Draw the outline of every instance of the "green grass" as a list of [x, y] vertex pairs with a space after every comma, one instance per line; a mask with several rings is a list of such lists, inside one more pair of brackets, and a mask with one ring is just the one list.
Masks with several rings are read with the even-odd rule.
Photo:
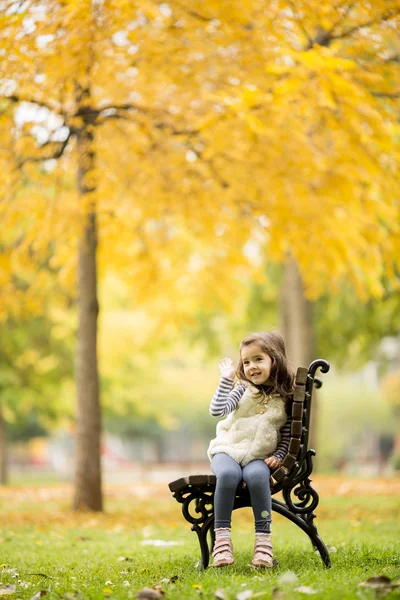
[[[76, 515], [69, 511], [69, 498], [62, 494], [52, 496], [51, 490], [42, 496], [36, 489], [23, 493], [15, 489], [0, 495], [0, 563], [7, 565], [0, 574], [1, 584], [15, 584], [17, 588], [11, 599], [29, 599], [40, 590], [46, 590], [48, 599], [73, 599], [134, 598], [141, 588], [154, 586], [166, 578], [174, 581], [162, 583], [166, 599], [212, 599], [216, 589], [224, 589], [228, 599], [234, 600], [241, 591], [250, 590], [260, 598], [270, 599], [274, 588], [279, 588], [284, 599], [304, 599], [308, 596], [294, 590], [300, 586], [309, 586], [318, 592], [311, 597], [317, 599], [367, 599], [376, 597], [373, 592], [360, 590], [357, 585], [371, 576], [384, 575], [394, 578], [400, 575], [400, 535], [398, 499], [389, 496], [322, 498], [316, 521], [320, 534], [327, 545], [336, 549], [331, 555], [333, 567], [326, 570], [305, 534], [279, 516], [275, 517], [273, 534], [275, 555], [280, 563], [273, 571], [263, 572], [251, 570], [247, 565], [251, 561], [253, 540], [251, 512], [249, 508], [235, 512], [233, 520], [233, 539], [235, 550], [235, 565], [222, 569], [198, 570], [199, 550], [196, 536], [181, 516], [180, 507], [168, 494], [159, 492], [155, 497], [136, 497], [132, 494], [120, 494], [117, 489], [109, 494], [106, 515]], [[179, 542], [179, 545], [160, 547], [140, 544], [149, 539]], [[280, 576], [290, 570], [298, 576], [295, 583], [281, 583]], [[400, 598], [400, 593], [392, 592], [387, 599]]]

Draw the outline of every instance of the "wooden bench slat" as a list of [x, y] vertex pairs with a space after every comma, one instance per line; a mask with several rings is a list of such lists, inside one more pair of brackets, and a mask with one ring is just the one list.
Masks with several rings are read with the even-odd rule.
[[305, 385], [307, 381], [308, 373], [308, 369], [304, 367], [299, 367], [297, 370], [296, 374], [295, 381], [296, 384]]
[[212, 474], [199, 474], [197, 475], [191, 475], [174, 481], [169, 484], [169, 488], [171, 492], [175, 492], [180, 490], [190, 485], [215, 485], [216, 481], [216, 476]]
[[296, 385], [294, 390], [293, 397], [294, 402], [296, 402], [303, 403], [305, 399], [305, 386], [300, 385]]
[[297, 456], [291, 454], [287, 454], [283, 461], [282, 465], [290, 469], [293, 467], [296, 462]]
[[285, 470], [281, 467], [280, 466], [273, 474], [273, 479], [274, 479], [278, 482], [280, 481], [284, 478], [286, 474]]
[[301, 443], [301, 439], [298, 439], [292, 438], [289, 443], [288, 453], [289, 451], [289, 453], [297, 456], [300, 449]]
[[302, 421], [300, 420], [293, 420], [291, 426], [291, 436], [294, 438], [300, 438], [302, 434]]
[[188, 477], [184, 477], [169, 483], [169, 488], [171, 492], [175, 492], [180, 490], [188, 485]]
[[194, 475], [188, 476], [189, 484], [193, 485], [214, 484], [215, 484], [216, 480], [216, 476], [215, 475], [205, 474], [198, 474]]
[[292, 415], [293, 419], [297, 420], [301, 420], [303, 415], [303, 403], [299, 402], [293, 402], [292, 409]]

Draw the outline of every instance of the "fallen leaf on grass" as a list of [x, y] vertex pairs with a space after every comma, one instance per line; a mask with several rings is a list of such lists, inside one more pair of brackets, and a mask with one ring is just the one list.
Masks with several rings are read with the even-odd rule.
[[317, 590], [315, 590], [312, 588], [308, 586], [300, 586], [294, 589], [294, 591], [308, 595], [312, 595], [317, 593]]
[[163, 546], [170, 546], [183, 545], [183, 541], [169, 541], [161, 540], [155, 539], [157, 540], [144, 540], [139, 543], [142, 545]]
[[130, 561], [134, 560], [133, 559], [129, 557], [125, 557], [121, 556], [117, 559], [117, 562]]
[[227, 594], [224, 589], [217, 589], [216, 591], [215, 589], [214, 596], [219, 600], [229, 600], [229, 598]]
[[137, 594], [136, 596], [137, 600], [152, 600], [162, 598], [162, 597], [165, 593], [162, 589], [146, 588], [142, 588]]
[[178, 580], [179, 580], [179, 576], [178, 575], [174, 575], [169, 578], [164, 578], [160, 580], [159, 584], [161, 585], [165, 584], [174, 583]]
[[48, 592], [45, 590], [39, 590], [35, 595], [31, 597], [31, 600], [41, 600], [39, 599], [46, 595], [47, 595]]
[[252, 590], [246, 590], [242, 592], [241, 592], [236, 595], [236, 600], [247, 600], [253, 597], [253, 593]]
[[396, 580], [391, 580], [389, 577], [381, 575], [383, 576], [372, 577], [365, 581], [358, 584], [358, 587], [366, 588], [375, 590], [377, 596], [382, 597], [388, 594], [395, 589], [400, 587], [400, 583]]
[[0, 595], [7, 595], [14, 594], [16, 591], [16, 585], [12, 584], [7, 584], [5, 585], [1, 585], [0, 588]]
[[298, 579], [298, 576], [292, 571], [288, 570], [283, 573], [277, 578], [277, 582], [282, 586], [287, 585], [291, 585], [297, 583]]
[[284, 595], [282, 591], [278, 588], [273, 588], [272, 593], [272, 600], [284, 600]]
[[105, 595], [111, 595], [113, 592], [113, 590], [109, 588], [103, 588], [102, 591]]
[[[242, 592], [241, 592], [236, 595], [235, 600], [243, 600], [254, 599], [262, 596], [266, 594], [266, 591], [263, 591], [255, 593], [254, 594], [252, 590], [246, 590]], [[242, 584], [245, 585], [247, 584]]]
[[372, 577], [365, 581], [366, 582], [360, 582], [359, 587], [369, 587], [376, 588], [385, 587], [391, 584], [391, 580], [389, 577], [385, 576], [378, 576], [376, 577]]

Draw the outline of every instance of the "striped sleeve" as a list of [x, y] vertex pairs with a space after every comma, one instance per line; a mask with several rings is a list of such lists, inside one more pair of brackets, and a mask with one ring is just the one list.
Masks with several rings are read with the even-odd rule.
[[282, 426], [280, 430], [280, 434], [281, 438], [273, 455], [275, 457], [282, 461], [285, 457], [288, 451], [289, 444], [291, 435], [291, 427], [292, 417], [288, 416], [286, 423]]
[[214, 417], [222, 417], [228, 415], [235, 410], [245, 390], [244, 386], [239, 385], [234, 388], [233, 389], [234, 381], [225, 377], [221, 377], [218, 387], [210, 403], [209, 414]]

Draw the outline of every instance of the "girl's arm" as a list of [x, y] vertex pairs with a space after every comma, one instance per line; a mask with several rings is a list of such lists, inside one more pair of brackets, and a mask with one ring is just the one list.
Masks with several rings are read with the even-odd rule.
[[288, 451], [291, 433], [291, 427], [292, 417], [289, 415], [287, 420], [280, 430], [280, 434], [281, 438], [273, 455], [276, 458], [280, 461], [284, 459]]
[[222, 376], [220, 380], [219, 385], [211, 401], [209, 411], [210, 415], [214, 417], [220, 417], [228, 415], [234, 410], [235, 410], [245, 390], [244, 386], [239, 385], [233, 388], [234, 382], [232, 379]]

